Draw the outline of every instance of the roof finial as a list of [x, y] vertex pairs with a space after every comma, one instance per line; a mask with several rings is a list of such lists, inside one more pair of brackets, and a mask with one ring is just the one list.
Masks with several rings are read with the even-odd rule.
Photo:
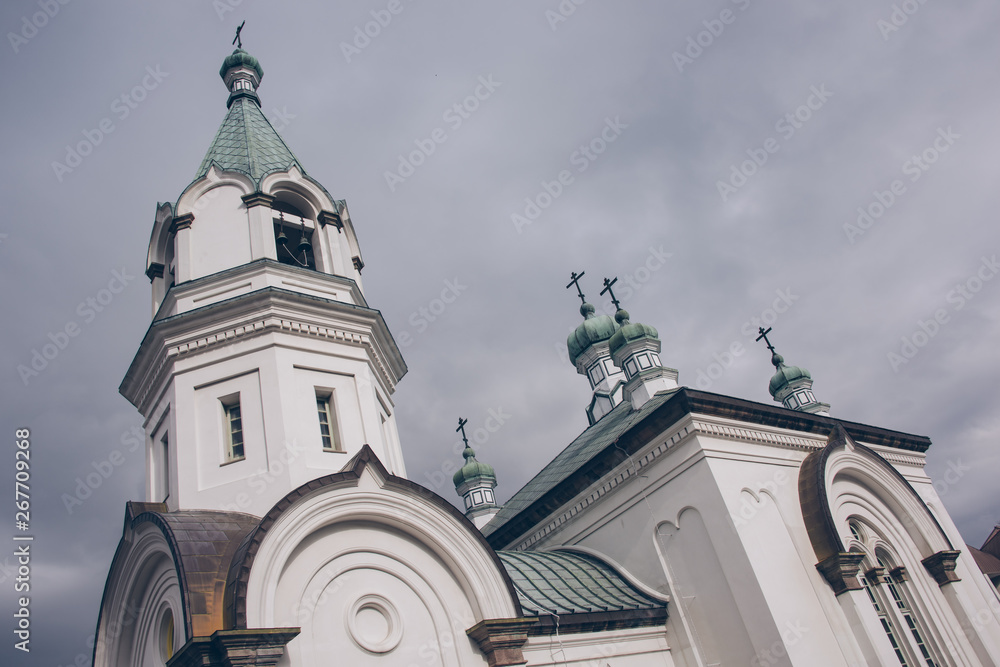
[[605, 278], [603, 283], [605, 287], [600, 294], [603, 295], [607, 292], [610, 296], [612, 302], [616, 308], [615, 320], [621, 325], [627, 324], [629, 320], [629, 312], [622, 308], [619, 301], [615, 296], [611, 287], [618, 281], [617, 277], [611, 279]]
[[768, 349], [772, 352], [772, 363], [777, 369], [783, 364], [784, 360], [782, 356], [777, 353], [774, 346], [770, 342], [766, 335], [772, 331], [772, 328], [765, 329], [760, 326], [758, 330], [760, 335], [756, 339], [756, 341], [764, 340]]
[[463, 455], [467, 460], [474, 459], [475, 453], [469, 445], [464, 428], [469, 421], [460, 417], [458, 421], [458, 427], [456, 428], [456, 432], [461, 432], [463, 441], [465, 445]]
[[236, 28], [236, 35], [232, 43], [236, 45], [240, 49], [242, 48], [241, 37], [241, 32], [244, 26], [246, 21], [245, 20]]
[[578, 274], [575, 272], [571, 272], [571, 282], [565, 287], [568, 289], [573, 286], [577, 287], [579, 299], [580, 297], [582, 305], [586, 303], [585, 297], [579, 284], [579, 279], [585, 275], [585, 271], [583, 271]]

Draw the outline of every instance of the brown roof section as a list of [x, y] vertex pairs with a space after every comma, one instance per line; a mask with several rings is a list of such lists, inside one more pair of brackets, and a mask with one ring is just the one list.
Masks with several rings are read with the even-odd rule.
[[218, 630], [223, 630], [223, 605], [226, 581], [231, 560], [243, 538], [258, 525], [259, 518], [252, 515], [234, 512], [199, 510], [167, 512], [162, 504], [140, 503], [128, 503], [126, 522], [131, 518], [132, 527], [146, 521], [155, 523], [163, 532], [171, 548], [181, 584], [186, 629], [189, 636], [208, 636]]
[[996, 585], [1000, 580], [1000, 558], [969, 545], [966, 545], [969, 551], [972, 555], [976, 563], [986, 576]]
[[991, 533], [980, 548], [981, 551], [1000, 559], [1000, 525], [996, 525], [993, 529]]

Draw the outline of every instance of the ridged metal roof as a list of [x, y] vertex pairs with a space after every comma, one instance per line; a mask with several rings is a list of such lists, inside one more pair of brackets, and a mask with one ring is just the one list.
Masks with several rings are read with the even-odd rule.
[[248, 175], [257, 185], [263, 177], [272, 172], [286, 170], [293, 164], [306, 173], [297, 159], [261, 111], [257, 103], [247, 95], [235, 99], [210, 146], [196, 174], [196, 180], [207, 174], [213, 162], [222, 170], [239, 172]]
[[626, 582], [611, 566], [596, 558], [575, 552], [563, 551], [536, 552], [520, 551], [498, 551], [497, 553], [511, 578], [518, 595], [524, 614], [530, 616], [553, 614], [559, 615], [634, 610], [663, 609], [667, 603], [647, 595]]
[[[582, 433], [526, 484], [508, 500], [497, 514], [482, 530], [488, 536], [575, 472], [639, 421], [671, 397], [673, 392], [656, 395], [639, 410], [633, 410], [630, 402], [626, 400]], [[495, 547], [504, 546], [495, 543]]]

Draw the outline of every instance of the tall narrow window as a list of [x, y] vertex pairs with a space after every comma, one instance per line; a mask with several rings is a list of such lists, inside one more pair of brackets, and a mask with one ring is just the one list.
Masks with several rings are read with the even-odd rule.
[[[862, 568], [866, 573], [861, 578], [864, 589], [876, 613], [881, 627], [902, 667], [915, 667], [919, 665], [939, 667], [933, 656], [934, 650], [929, 645], [903, 590], [903, 584], [888, 573], [889, 568], [883, 558], [883, 552], [873, 553], [867, 542], [868, 534], [865, 528], [852, 520], [849, 524], [851, 534], [860, 544], [851, 547], [852, 551], [862, 551], [867, 555]], [[890, 555], [884, 554], [889, 561], [894, 560]]]
[[332, 403], [332, 394], [322, 394], [317, 392], [316, 397], [316, 401], [322, 446], [324, 451], [342, 451], [336, 427], [336, 419]]
[[865, 575], [861, 578], [865, 590], [878, 616], [879, 621], [902, 667], [910, 667], [907, 661], [900, 645], [887, 610], [880, 601], [874, 589], [873, 582], [869, 580], [869, 576]]
[[170, 484], [169, 461], [169, 444], [168, 433], [164, 433], [160, 443], [160, 481], [160, 494], [162, 498], [161, 502], [165, 502], [169, 496]]
[[227, 461], [236, 461], [244, 458], [244, 445], [241, 410], [239, 400], [237, 395], [236, 401], [229, 404], [224, 404], [225, 416], [225, 424], [227, 436]]
[[887, 568], [881, 558], [878, 558], [878, 563], [883, 569], [881, 580], [889, 592], [899, 612], [902, 616], [908, 629], [912, 636], [922, 658], [929, 667], [936, 667], [936, 664], [924, 639], [913, 613], [901, 592], [901, 584], [897, 585], [889, 574], [885, 572]]

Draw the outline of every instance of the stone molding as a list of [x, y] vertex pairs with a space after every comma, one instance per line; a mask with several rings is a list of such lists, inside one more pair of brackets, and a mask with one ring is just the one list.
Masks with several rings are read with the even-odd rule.
[[961, 580], [955, 572], [958, 558], [961, 552], [960, 550], [942, 550], [920, 561], [940, 586]]
[[257, 191], [240, 197], [248, 209], [258, 206], [266, 206], [270, 208], [272, 207], [275, 200], [274, 196]]
[[840, 552], [820, 562], [816, 566], [829, 584], [837, 596], [851, 590], [861, 590], [863, 586], [858, 578], [861, 563], [866, 555], [861, 552]]
[[170, 226], [170, 233], [176, 234], [177, 231], [189, 229], [193, 223], [195, 216], [191, 212], [186, 214], [174, 217]]
[[188, 641], [167, 663], [167, 667], [273, 667], [283, 657], [285, 645], [300, 633], [300, 628], [275, 628], [270, 629], [234, 630], [217, 631], [209, 637], [195, 637]]
[[499, 667], [517, 665], [526, 665], [527, 661], [524, 657], [522, 649], [528, 638], [529, 630], [537, 623], [537, 619], [517, 618], [513, 619], [495, 619], [482, 621], [466, 631], [468, 636], [475, 641], [486, 657], [490, 667]]

